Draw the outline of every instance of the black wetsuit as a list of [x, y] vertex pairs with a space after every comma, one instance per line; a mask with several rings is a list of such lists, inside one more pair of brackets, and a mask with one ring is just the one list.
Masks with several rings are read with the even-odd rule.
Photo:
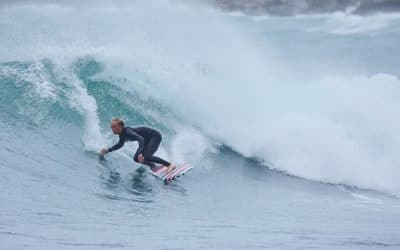
[[162, 138], [161, 134], [157, 130], [147, 127], [133, 127], [135, 128], [128, 127], [124, 127], [119, 137], [119, 142], [115, 145], [108, 149], [109, 153], [120, 148], [124, 145], [125, 141], [138, 141], [139, 147], [136, 152], [134, 158], [135, 161], [138, 162], [138, 157], [140, 153], [144, 156], [144, 160], [143, 164], [153, 167], [156, 165], [153, 163], [158, 163], [163, 165], [167, 167], [170, 163], [158, 157], [153, 155], [157, 150], [161, 142]]

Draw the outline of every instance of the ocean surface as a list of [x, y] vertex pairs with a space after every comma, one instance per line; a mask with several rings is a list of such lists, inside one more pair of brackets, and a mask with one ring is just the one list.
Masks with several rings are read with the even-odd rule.
[[[205, 5], [178, 1], [86, 2], [62, 1], [56, 4], [46, 1], [33, 3], [23, 2], [1, 4], [0, 13], [0, 249], [296, 249], [400, 249], [400, 42], [400, 14], [384, 13], [362, 16], [340, 13], [288, 16], [246, 16], [237, 12], [228, 13]], [[107, 155], [105, 161], [99, 161], [97, 151], [118, 142], [109, 127], [110, 118], [121, 116], [128, 126], [150, 125], [163, 133], [163, 141], [157, 154], [178, 163], [191, 162], [195, 169], [169, 186], [164, 185], [131, 159], [138, 145], [130, 141], [120, 150]]]

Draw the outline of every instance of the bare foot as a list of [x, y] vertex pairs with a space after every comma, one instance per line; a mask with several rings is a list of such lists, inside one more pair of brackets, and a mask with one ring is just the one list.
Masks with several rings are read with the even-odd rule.
[[166, 172], [169, 173], [175, 169], [175, 166], [172, 162], [168, 167]]

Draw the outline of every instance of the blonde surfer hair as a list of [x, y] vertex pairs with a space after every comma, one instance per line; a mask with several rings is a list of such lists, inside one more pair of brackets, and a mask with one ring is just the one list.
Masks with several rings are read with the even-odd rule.
[[114, 117], [116, 118], [112, 118], [112, 122], [116, 122], [123, 127], [124, 127], [125, 124], [124, 123], [123, 119], [122, 119], [119, 117]]

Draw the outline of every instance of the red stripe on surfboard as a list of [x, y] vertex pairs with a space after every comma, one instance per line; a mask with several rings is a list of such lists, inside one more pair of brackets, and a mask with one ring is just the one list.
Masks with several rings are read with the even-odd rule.
[[166, 177], [168, 181], [174, 180], [172, 179], [186, 170], [192, 166], [189, 164], [185, 164], [187, 165], [180, 166], [180, 167], [177, 172], [173, 173], [172, 173], [168, 176]]
[[171, 176], [173, 176], [178, 173], [181, 169], [180, 167], [182, 166], [178, 166], [177, 168], [176, 166], [176, 170], [175, 168], [170, 174], [169, 172], [165, 178], [166, 179], [169, 181], [171, 181]]
[[168, 180], [170, 180], [175, 176], [182, 172], [189, 164], [188, 164], [181, 166], [177, 167], [176, 171], [174, 171], [170, 174], [169, 175], [168, 177], [167, 175]]
[[182, 165], [177, 165], [175, 169], [170, 173], [166, 173], [167, 167], [165, 166], [157, 166], [157, 170], [156, 171], [152, 171], [151, 169], [152, 174], [165, 181], [171, 181], [176, 177], [179, 175], [179, 176], [184, 172], [186, 172], [190, 167], [191, 169], [191, 164], [184, 164]]

